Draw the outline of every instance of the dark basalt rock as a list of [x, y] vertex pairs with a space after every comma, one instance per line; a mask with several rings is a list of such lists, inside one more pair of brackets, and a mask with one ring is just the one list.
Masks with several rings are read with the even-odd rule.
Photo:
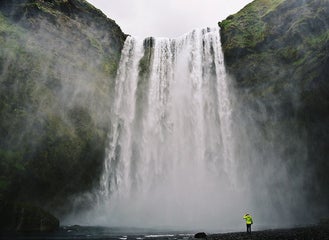
[[5, 199], [11, 202], [27, 202], [64, 214], [72, 209], [70, 204], [75, 195], [89, 191], [97, 184], [102, 170], [108, 133], [108, 123], [113, 86], [121, 52], [126, 36], [115, 22], [107, 17], [100, 11], [84, 0], [14, 0], [0, 2], [0, 160], [0, 199]]
[[[233, 78], [241, 104], [240, 109], [247, 117], [250, 111], [254, 119], [261, 119], [259, 105], [266, 110], [267, 119], [256, 122], [266, 137], [277, 134], [281, 138], [293, 135], [286, 131], [281, 132], [271, 126], [275, 125], [295, 132], [297, 136], [292, 142], [302, 139], [305, 146], [305, 151], [307, 156], [305, 174], [309, 174], [303, 188], [307, 194], [307, 201], [312, 205], [311, 209], [324, 208], [327, 216], [329, 212], [329, 174], [328, 148], [329, 136], [329, 70], [329, 6], [327, 1], [315, 0], [272, 0], [268, 1], [256, 0], [237, 13], [220, 22], [221, 32], [221, 38], [227, 71]], [[293, 168], [299, 164], [300, 158], [294, 158], [291, 150], [287, 148], [284, 158]]]
[[199, 239], [203, 239], [207, 238], [207, 234], [204, 232], [199, 232], [195, 234], [194, 237], [195, 238]]
[[215, 240], [251, 240], [249, 239], [256, 240], [290, 240], [303, 239], [307, 240], [309, 239], [316, 240], [320, 240], [329, 239], [329, 228], [325, 228], [321, 226], [308, 226], [310, 227], [305, 227], [286, 229], [278, 229], [259, 231], [252, 232], [251, 235], [244, 232], [230, 233], [219, 234], [209, 235], [208, 239]]
[[17, 232], [50, 232], [55, 231], [59, 229], [59, 220], [55, 217], [49, 213], [37, 207], [25, 204], [17, 203], [12, 203], [0, 201], [0, 231]]

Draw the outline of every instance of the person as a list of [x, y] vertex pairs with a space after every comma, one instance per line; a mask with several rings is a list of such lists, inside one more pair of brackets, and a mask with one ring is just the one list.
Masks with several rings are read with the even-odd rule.
[[247, 213], [243, 216], [243, 220], [244, 218], [246, 222], [247, 232], [248, 233], [252, 234], [251, 233], [251, 225], [253, 224], [253, 220], [251, 215]]

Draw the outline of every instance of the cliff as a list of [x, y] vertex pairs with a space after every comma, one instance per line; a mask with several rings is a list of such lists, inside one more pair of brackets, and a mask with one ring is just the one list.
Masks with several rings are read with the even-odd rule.
[[70, 197], [76, 194], [92, 189], [98, 182], [102, 170], [108, 131], [112, 86], [124, 41], [126, 37], [117, 24], [84, 0], [15, 0], [13, 1], [1, 1], [0, 6], [0, 170], [0, 200], [26, 202], [49, 209], [68, 206]]
[[[239, 12], [220, 22], [222, 44], [228, 71], [233, 77], [239, 100], [241, 110], [245, 116], [252, 115], [261, 129], [263, 143], [272, 143], [272, 147], [282, 151], [282, 158], [288, 163], [291, 182], [295, 181], [293, 171], [300, 171], [303, 179], [302, 188], [306, 193], [310, 215], [316, 208], [321, 209], [318, 215], [328, 213], [329, 191], [329, 179], [328, 175], [329, 165], [327, 158], [329, 151], [328, 145], [329, 139], [329, 9], [329, 2], [320, 0], [255, 0]], [[293, 147], [299, 141], [303, 143], [299, 149]], [[262, 149], [261, 143], [254, 144]], [[255, 178], [261, 173], [254, 173]], [[302, 154], [295, 154], [298, 150]], [[299, 170], [300, 165], [305, 166]], [[246, 111], [247, 105], [250, 112]], [[266, 153], [263, 160], [266, 161]]]

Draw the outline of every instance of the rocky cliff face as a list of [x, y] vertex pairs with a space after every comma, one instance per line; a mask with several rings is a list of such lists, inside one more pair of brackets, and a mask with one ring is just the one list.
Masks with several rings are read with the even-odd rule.
[[[230, 16], [220, 23], [223, 48], [228, 71], [234, 78], [234, 83], [238, 91], [241, 112], [246, 116], [251, 114], [260, 127], [263, 141], [273, 143], [273, 148], [283, 149], [282, 155], [290, 164], [292, 173], [303, 162], [304, 168], [302, 169], [304, 177], [303, 188], [307, 193], [310, 208], [314, 210], [316, 206], [328, 211], [329, 193], [328, 163], [327, 158], [329, 151], [328, 145], [329, 139], [329, 38], [329, 2], [321, 0], [256, 0], [234, 15]], [[298, 141], [303, 141], [304, 151], [303, 156], [295, 154], [296, 150], [291, 146]], [[286, 143], [284, 147], [280, 146], [279, 142]], [[260, 173], [255, 173], [256, 178]]]
[[0, 199], [24, 201], [48, 208], [67, 205], [70, 196], [91, 189], [98, 181], [102, 168], [110, 110], [112, 85], [123, 45], [126, 36], [115, 22], [111, 20], [84, 0], [16, 0], [12, 1], [1, 1], [0, 6], [0, 161]]

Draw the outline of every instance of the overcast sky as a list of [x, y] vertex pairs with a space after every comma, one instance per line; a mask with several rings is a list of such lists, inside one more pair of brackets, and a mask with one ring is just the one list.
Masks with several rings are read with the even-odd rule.
[[196, 28], [209, 27], [217, 26], [217, 22], [222, 20], [231, 14], [235, 13], [253, 0], [87, 0], [96, 7], [103, 11], [108, 17], [116, 21], [124, 32], [131, 35], [141, 37], [153, 36], [156, 37], [176, 37], [184, 34]]

